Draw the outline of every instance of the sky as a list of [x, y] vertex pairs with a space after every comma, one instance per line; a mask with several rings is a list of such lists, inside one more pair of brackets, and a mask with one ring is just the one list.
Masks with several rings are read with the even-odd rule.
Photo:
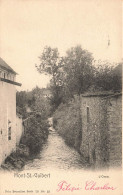
[[[30, 90], [36, 86], [42, 87], [46, 87], [49, 81], [49, 76], [41, 75], [36, 71], [35, 64], [40, 64], [39, 58], [45, 46], [57, 47], [61, 55], [65, 55], [66, 50], [79, 44], [85, 49], [92, 53], [95, 59], [107, 60], [111, 62], [121, 62], [122, 31], [121, 26], [122, 22], [121, 7], [121, 0], [10, 0], [0, 0], [0, 55], [18, 74], [16, 80], [22, 84], [22, 88], [17, 88], [17, 90]], [[108, 47], [108, 40], [110, 40], [110, 44]]]

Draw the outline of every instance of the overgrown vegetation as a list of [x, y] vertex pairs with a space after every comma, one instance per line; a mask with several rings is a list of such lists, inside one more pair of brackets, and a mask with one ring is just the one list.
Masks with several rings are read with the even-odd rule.
[[103, 61], [98, 61], [98, 63], [94, 60], [93, 56], [89, 51], [85, 50], [79, 45], [80, 46], [73, 47], [71, 48], [67, 51], [65, 56], [60, 56], [57, 48], [45, 47], [40, 57], [39, 56], [41, 63], [38, 65], [36, 65], [38, 72], [42, 74], [43, 73], [47, 74], [51, 76], [50, 87], [50, 88], [52, 95], [51, 104], [55, 111], [56, 108], [62, 103], [64, 103], [68, 101], [76, 95], [80, 95], [80, 94], [85, 92], [86, 91], [92, 86], [93, 86], [98, 89], [102, 90], [106, 90], [121, 91], [122, 87], [122, 74], [121, 76], [122, 69], [122, 65], [121, 63], [117, 64], [112, 64], [106, 61], [102, 62]]
[[45, 119], [50, 115], [51, 109], [50, 104], [50, 100], [44, 96], [44, 93], [45, 89], [40, 89], [39, 87], [35, 87], [32, 91], [21, 91], [16, 93], [16, 101], [17, 111], [21, 116], [22, 114], [23, 119], [27, 118], [31, 115], [35, 115], [33, 114], [36, 113], [36, 112], [41, 114], [43, 119]]
[[40, 151], [42, 147], [43, 143], [44, 144], [48, 137], [48, 128], [49, 126], [47, 120], [42, 119], [40, 114], [36, 114], [36, 115], [32, 117], [27, 121], [29, 122], [25, 122], [24, 126], [25, 130], [25, 132], [21, 139], [20, 143], [26, 145], [29, 149], [29, 154], [32, 156], [37, 155]]
[[40, 74], [44, 73], [51, 76], [50, 86], [50, 90], [52, 94], [50, 103], [52, 107], [55, 127], [59, 134], [65, 139], [66, 143], [74, 147], [79, 151], [79, 147], [81, 139], [81, 132], [80, 107], [79, 103], [76, 102], [74, 98], [77, 95], [79, 100], [81, 94], [89, 90], [94, 91], [112, 91], [116, 92], [122, 90], [122, 63], [116, 64], [111, 64], [107, 62], [98, 61], [98, 63], [94, 60], [93, 56], [89, 51], [85, 50], [79, 45], [71, 48], [67, 51], [65, 56], [60, 56], [57, 48], [45, 47], [42, 53], [39, 58], [41, 63], [35, 66]]
[[68, 145], [73, 147], [79, 152], [81, 140], [81, 120], [80, 111], [79, 98], [76, 97], [76, 99], [74, 99], [70, 102], [67, 104], [61, 104], [58, 108], [53, 115], [53, 118], [54, 126], [57, 132], [63, 137], [65, 141]]
[[102, 89], [100, 90], [110, 91], [108, 90], [116, 92], [117, 91], [122, 91], [122, 63], [116, 64], [113, 66], [107, 62], [102, 62], [100, 61], [97, 67], [96, 66], [93, 82], [95, 86], [96, 87]]
[[40, 89], [38, 86], [31, 91], [28, 92], [26, 91], [17, 92], [17, 112], [22, 115], [23, 119], [24, 133], [20, 141], [20, 144], [22, 144], [29, 148], [29, 155], [32, 156], [33, 156], [39, 153], [41, 149], [43, 144], [46, 140], [48, 136], [48, 127], [49, 129], [48, 121], [48, 117], [50, 114], [50, 107], [48, 98], [44, 96], [44, 90], [46, 89]]

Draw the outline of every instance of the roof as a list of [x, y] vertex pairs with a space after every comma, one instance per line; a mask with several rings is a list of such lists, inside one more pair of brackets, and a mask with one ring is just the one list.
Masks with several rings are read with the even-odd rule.
[[3, 69], [13, 73], [14, 74], [18, 74], [4, 61], [0, 56], [0, 67]]
[[19, 86], [21, 86], [23, 84], [13, 81], [3, 78], [0, 78], [0, 81], [3, 81], [7, 83]]

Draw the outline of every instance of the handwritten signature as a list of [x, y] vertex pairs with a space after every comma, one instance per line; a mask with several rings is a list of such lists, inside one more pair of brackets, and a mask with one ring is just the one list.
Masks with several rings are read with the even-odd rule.
[[72, 186], [72, 184], [70, 184], [66, 181], [62, 181], [60, 182], [59, 182], [56, 190], [57, 192], [64, 191], [69, 191], [73, 192], [74, 191], [78, 191], [82, 190], [82, 189], [87, 191], [92, 190], [90, 191], [97, 190], [114, 190], [117, 188], [109, 185], [111, 184], [108, 183], [104, 184], [101, 186], [98, 185], [97, 182], [93, 181], [86, 181], [84, 187], [82, 188], [83, 187], [79, 187], [79, 183], [78, 186], [74, 187], [76, 186]]

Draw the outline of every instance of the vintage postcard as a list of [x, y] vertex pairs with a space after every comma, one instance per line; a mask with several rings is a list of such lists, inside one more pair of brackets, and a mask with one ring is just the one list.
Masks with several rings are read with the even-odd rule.
[[122, 0], [45, 0], [0, 0], [0, 195], [68, 195], [123, 195], [122, 182], [122, 62]]

